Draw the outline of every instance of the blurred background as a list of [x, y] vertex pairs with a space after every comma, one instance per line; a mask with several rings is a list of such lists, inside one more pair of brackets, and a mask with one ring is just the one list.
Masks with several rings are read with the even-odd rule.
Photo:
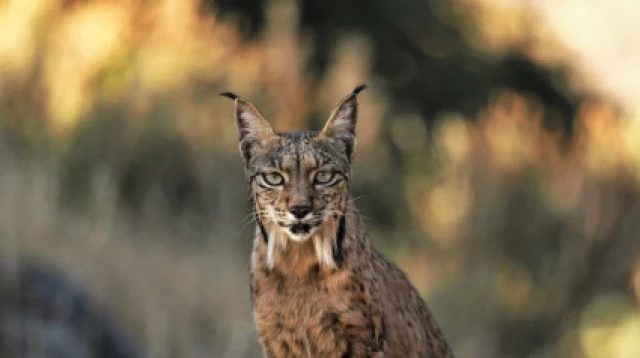
[[216, 94], [230, 90], [253, 101], [279, 131], [319, 129], [336, 102], [363, 81], [372, 86], [362, 94], [353, 193], [368, 224], [374, 245], [404, 268], [429, 304], [458, 357], [640, 357], [640, 205], [640, 22], [640, 3], [632, 1], [526, 0], [327, 0], [321, 1], [256, 0], [4, 0], [0, 2], [0, 244], [1, 256], [55, 265], [89, 292], [151, 357], [260, 357], [249, 301], [249, 258], [254, 231], [232, 115], [232, 102]]

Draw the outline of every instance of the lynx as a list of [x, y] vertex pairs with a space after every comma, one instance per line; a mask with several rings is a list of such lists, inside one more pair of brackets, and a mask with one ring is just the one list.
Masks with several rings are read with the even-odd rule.
[[257, 225], [251, 261], [251, 299], [259, 338], [265, 357], [426, 357], [430, 358], [453, 357], [452, 352], [424, 301], [403, 272], [371, 246], [365, 226], [349, 194], [352, 160], [356, 146], [357, 96], [367, 85], [361, 85], [341, 100], [320, 132], [276, 133], [252, 103], [230, 92], [220, 94], [234, 100], [234, 112], [245, 172]]

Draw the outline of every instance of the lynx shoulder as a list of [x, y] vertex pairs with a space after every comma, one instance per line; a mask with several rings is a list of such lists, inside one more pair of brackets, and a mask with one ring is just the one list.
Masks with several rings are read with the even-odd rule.
[[352, 158], [356, 146], [357, 96], [366, 86], [361, 85], [339, 102], [320, 132], [276, 133], [256, 107], [246, 100], [231, 93], [222, 94], [235, 100], [234, 112], [245, 171], [257, 224], [251, 263], [251, 295], [256, 326], [265, 357], [453, 357], [452, 352], [422, 298], [402, 271], [371, 246], [366, 229], [349, 194]]

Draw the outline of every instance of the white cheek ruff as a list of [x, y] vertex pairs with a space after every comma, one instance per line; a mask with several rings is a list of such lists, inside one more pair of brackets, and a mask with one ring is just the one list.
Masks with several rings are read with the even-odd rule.
[[319, 262], [326, 267], [331, 268], [337, 267], [333, 258], [333, 248], [335, 239], [331, 240], [326, 237], [322, 237], [319, 233], [313, 236], [313, 241], [316, 254]]
[[275, 263], [274, 262], [275, 251], [277, 242], [277, 236], [275, 235], [275, 231], [272, 231], [269, 235], [268, 241], [267, 252], [267, 263], [269, 268], [273, 268]]
[[269, 268], [273, 268], [275, 265], [275, 257], [277, 251], [284, 251], [287, 247], [288, 239], [277, 230], [272, 229], [269, 235], [268, 243], [267, 248], [267, 263]]
[[305, 242], [312, 239], [317, 259], [322, 266], [333, 269], [337, 267], [334, 258], [334, 250], [336, 246], [336, 224], [329, 222], [318, 228], [316, 232], [304, 235], [297, 235], [273, 226], [269, 233], [267, 248], [267, 266], [271, 269], [275, 266], [275, 262], [278, 258], [279, 254], [286, 250], [290, 241], [297, 243]]

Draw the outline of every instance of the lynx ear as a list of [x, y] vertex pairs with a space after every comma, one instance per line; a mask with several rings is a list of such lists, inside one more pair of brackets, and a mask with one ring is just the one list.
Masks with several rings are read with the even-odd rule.
[[274, 133], [270, 125], [264, 118], [258, 109], [250, 102], [230, 92], [225, 92], [220, 94], [220, 95], [234, 100], [234, 113], [236, 121], [236, 126], [238, 133], [240, 142], [247, 140], [260, 140], [265, 139], [273, 135]]
[[361, 84], [356, 87], [353, 92], [341, 100], [331, 114], [324, 127], [320, 135], [329, 138], [341, 139], [344, 142], [349, 158], [355, 149], [356, 141], [356, 136], [357, 112], [358, 108], [357, 95], [362, 91], [367, 88], [367, 84]]
[[234, 100], [234, 112], [239, 139], [241, 156], [248, 162], [251, 154], [251, 147], [257, 143], [274, 135], [272, 128], [259, 111], [252, 103], [230, 92], [224, 92], [219, 95], [230, 98]]

